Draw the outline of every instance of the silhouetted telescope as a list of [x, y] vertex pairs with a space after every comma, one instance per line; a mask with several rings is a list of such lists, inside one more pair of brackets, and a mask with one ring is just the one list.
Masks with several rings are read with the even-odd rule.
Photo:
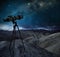
[[16, 20], [20, 20], [24, 17], [21, 15], [17, 15], [19, 16], [9, 16], [5, 19], [2, 20], [5, 22], [10, 22], [10, 21], [14, 23]]

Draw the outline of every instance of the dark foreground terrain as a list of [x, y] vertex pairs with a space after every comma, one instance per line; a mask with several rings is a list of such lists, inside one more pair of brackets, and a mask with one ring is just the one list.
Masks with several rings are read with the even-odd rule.
[[[59, 47], [60, 43], [60, 32], [54, 32], [42, 30], [38, 30], [34, 31], [36, 30], [32, 31], [34, 30], [28, 31], [21, 31], [21, 35], [23, 39], [24, 45], [23, 47], [23, 45], [20, 38], [19, 38], [17, 30], [16, 33], [17, 31], [16, 37], [14, 40], [11, 35], [12, 35], [12, 31], [6, 31], [0, 30], [0, 57], [14, 57], [12, 56], [17, 57], [60, 57], [59, 53], [60, 55], [60, 45]], [[12, 43], [11, 48], [10, 46], [11, 50], [9, 49], [10, 43], [11, 38], [13, 40]], [[13, 45], [15, 39], [15, 44], [14, 49], [13, 47], [12, 49]], [[14, 50], [14, 56], [13, 53], [9, 53], [12, 51]]]

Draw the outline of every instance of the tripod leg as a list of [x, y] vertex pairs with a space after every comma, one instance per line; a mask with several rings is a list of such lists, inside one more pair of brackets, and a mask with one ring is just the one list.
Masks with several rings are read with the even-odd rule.
[[[9, 49], [11, 57], [13, 57], [12, 54], [12, 46], [13, 40], [12, 39], [10, 40]], [[11, 38], [12, 36], [13, 38], [13, 35], [14, 31], [13, 30]]]
[[14, 38], [10, 40], [9, 49], [11, 57], [14, 57], [14, 53], [15, 41], [14, 36], [15, 30], [15, 26], [12, 28], [14, 28], [12, 34], [12, 36], [10, 37]]
[[14, 57], [15, 55], [14, 51], [15, 47], [15, 40], [13, 40], [13, 45], [12, 52], [12, 56]]
[[9, 48], [10, 53], [11, 57], [12, 57], [11, 46], [12, 45], [12, 41], [10, 41]]
[[18, 24], [17, 26], [18, 30], [21, 41], [23, 45], [23, 51], [22, 51], [23, 53], [22, 57], [25, 57], [25, 52], [24, 54], [25, 50], [25, 47], [23, 39], [21, 35], [21, 33], [19, 29]]

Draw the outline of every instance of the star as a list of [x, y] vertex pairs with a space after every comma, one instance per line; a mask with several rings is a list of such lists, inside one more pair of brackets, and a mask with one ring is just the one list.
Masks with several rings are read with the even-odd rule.
[[40, 4], [40, 7], [44, 7], [46, 4], [43, 2], [38, 3]]
[[32, 5], [30, 4], [32, 3], [28, 3], [28, 6]]

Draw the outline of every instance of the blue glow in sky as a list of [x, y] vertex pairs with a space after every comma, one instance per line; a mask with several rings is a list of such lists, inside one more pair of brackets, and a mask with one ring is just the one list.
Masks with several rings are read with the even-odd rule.
[[6, 25], [9, 26], [7, 25], [11, 26], [13, 24], [11, 23], [4, 23], [2, 19], [5, 18], [10, 15], [15, 16], [20, 14], [24, 16], [22, 20], [18, 21], [17, 21], [19, 26], [24, 27], [28, 27], [33, 28], [31, 27], [35, 28], [39, 27], [43, 27], [47, 26], [45, 27], [50, 26], [50, 27], [54, 26], [52, 27], [56, 26], [54, 27], [60, 26], [60, 4], [59, 0], [44, 0], [46, 1], [42, 0], [32, 0], [34, 1], [30, 0], [8, 0], [4, 1], [6, 0], [1, 0], [0, 3], [0, 8], [1, 6], [0, 11], [0, 24], [2, 28], [2, 25]]

